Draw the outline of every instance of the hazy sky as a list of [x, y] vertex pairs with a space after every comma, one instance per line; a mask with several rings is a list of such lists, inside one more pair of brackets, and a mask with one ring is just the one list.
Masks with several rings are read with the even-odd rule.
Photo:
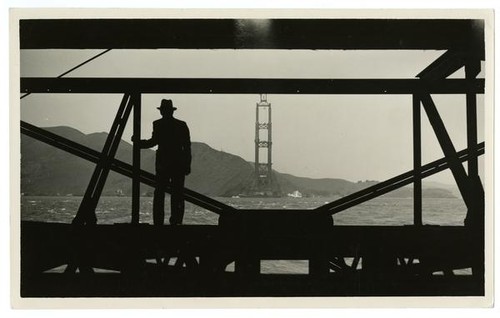
[[[330, 95], [267, 95], [272, 105], [273, 127], [273, 163], [276, 170], [297, 175], [318, 178], [342, 178], [350, 180], [383, 180], [412, 169], [412, 103], [410, 95]], [[440, 51], [346, 51], [296, 50], [113, 50], [65, 77], [234, 77], [251, 78], [412, 78], [444, 52]], [[249, 161], [254, 161], [255, 107], [259, 95], [176, 95], [150, 94], [143, 95], [142, 122], [142, 138], [150, 137], [153, 121], [161, 116], [156, 109], [162, 98], [171, 98], [178, 109], [174, 115], [188, 123], [193, 141], [205, 142], [214, 148], [238, 155]], [[34, 94], [21, 100], [21, 116], [23, 120], [43, 127], [65, 125], [78, 129], [85, 133], [108, 131], [121, 99], [121, 95], [73, 94]], [[21, 50], [21, 77], [55, 77], [101, 51], [97, 50]], [[432, 95], [458, 151], [466, 147], [465, 95]], [[423, 164], [444, 156], [423, 111]], [[478, 98], [479, 140], [484, 141], [484, 100], [481, 94]], [[429, 180], [454, 183], [451, 173], [443, 172]], [[132, 128], [129, 124], [124, 134], [124, 140], [130, 140]], [[463, 70], [453, 76], [463, 78]]]

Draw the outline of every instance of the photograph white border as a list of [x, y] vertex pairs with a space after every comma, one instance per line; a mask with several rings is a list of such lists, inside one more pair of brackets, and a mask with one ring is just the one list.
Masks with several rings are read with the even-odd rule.
[[[10, 163], [11, 179], [10, 188], [11, 216], [10, 220], [11, 238], [11, 299], [13, 308], [193, 308], [277, 308], [392, 307], [487, 307], [492, 305], [493, 295], [493, 150], [493, 105], [493, 12], [489, 10], [371, 10], [282, 10], [262, 10], [258, 9], [244, 10], [220, 9], [194, 10], [154, 9], [12, 9], [10, 16]], [[485, 175], [486, 205], [486, 274], [485, 297], [301, 297], [223, 298], [86, 298], [19, 298], [19, 271], [20, 179], [20, 139], [19, 122], [20, 118], [19, 83], [19, 60], [18, 21], [23, 18], [119, 18], [207, 18], [211, 17], [234, 18], [262, 18], [266, 17], [285, 18], [348, 18], [471, 18], [485, 19], [486, 56], [485, 121], [486, 134]]]

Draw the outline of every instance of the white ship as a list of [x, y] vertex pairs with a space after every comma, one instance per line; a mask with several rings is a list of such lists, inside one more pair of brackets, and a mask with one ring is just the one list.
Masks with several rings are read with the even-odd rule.
[[302, 193], [301, 193], [297, 190], [293, 191], [295, 192], [289, 193], [286, 195], [289, 197], [298, 198], [302, 198]]

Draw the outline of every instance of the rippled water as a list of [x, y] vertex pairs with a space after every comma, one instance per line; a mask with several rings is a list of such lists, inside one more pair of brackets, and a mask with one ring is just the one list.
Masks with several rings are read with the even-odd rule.
[[[377, 198], [364, 203], [334, 215], [335, 225], [405, 225], [413, 223], [413, 200], [409, 198]], [[77, 211], [82, 197], [30, 197], [22, 196], [21, 201], [21, 220], [70, 223]], [[462, 200], [455, 198], [437, 198], [423, 199], [423, 218], [424, 224], [442, 225], [462, 225], [466, 212], [466, 208]], [[320, 206], [333, 200], [328, 198], [216, 198], [221, 201], [236, 208], [249, 209], [310, 209]], [[131, 199], [127, 197], [101, 197], [96, 212], [99, 223], [108, 224], [130, 222], [131, 208]], [[217, 224], [218, 215], [192, 204], [186, 203], [184, 224]], [[152, 223], [152, 197], [142, 197], [140, 207], [140, 219], [142, 223]], [[169, 203], [167, 198], [165, 204], [166, 214], [169, 214]]]

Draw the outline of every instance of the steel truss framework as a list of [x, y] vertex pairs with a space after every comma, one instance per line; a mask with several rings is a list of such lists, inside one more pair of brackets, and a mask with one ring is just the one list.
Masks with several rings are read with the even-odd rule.
[[[154, 176], [140, 170], [139, 146], [134, 142], [132, 167], [113, 158], [126, 121], [133, 108], [133, 124], [134, 136], [140, 134], [141, 94], [158, 93], [209, 94], [259, 94], [265, 92], [269, 94], [411, 94], [413, 98], [413, 134], [414, 170], [315, 209], [320, 213], [333, 214], [413, 182], [414, 186], [414, 225], [422, 225], [422, 204], [421, 179], [448, 168], [452, 172], [468, 210], [466, 224], [484, 230], [484, 192], [479, 178], [477, 157], [484, 152], [484, 143], [477, 144], [477, 109], [476, 95], [484, 93], [484, 80], [476, 78], [480, 69], [480, 61], [484, 59], [484, 20], [410, 20], [368, 19], [364, 20], [334, 19], [266, 19], [274, 41], [268, 41], [261, 37], [253, 26], [262, 20], [206, 19], [160, 19], [140, 20], [128, 19], [98, 20], [86, 19], [78, 20], [21, 20], [20, 25], [20, 49], [141, 48], [223, 49], [423, 49], [446, 50], [446, 52], [413, 79], [239, 79], [133, 78], [21, 78], [21, 93], [118, 93], [124, 96], [102, 153], [98, 153], [27, 123], [21, 123], [21, 132], [98, 164], [74, 222], [81, 224], [95, 224], [95, 207], [110, 169], [133, 178], [132, 223], [139, 223], [139, 181], [154, 186]], [[468, 148], [457, 153], [430, 94], [466, 94]], [[444, 158], [423, 166], [421, 162], [421, 107], [423, 107], [444, 153]], [[219, 214], [237, 212], [234, 208], [190, 190], [186, 189], [187, 200]], [[446, 77], [465, 66], [466, 79], [450, 79]], [[463, 160], [468, 162], [468, 174], [462, 166]]]
[[[267, 102], [267, 94], [260, 94], [260, 101], [256, 103], [255, 143], [255, 177], [254, 175], [255, 183], [255, 191], [269, 192], [272, 196], [273, 189], [272, 188], [273, 184], [272, 171], [272, 136], [271, 103]], [[266, 155], [264, 160], [261, 159], [261, 152]], [[261, 138], [261, 131], [263, 132], [263, 136]]]

